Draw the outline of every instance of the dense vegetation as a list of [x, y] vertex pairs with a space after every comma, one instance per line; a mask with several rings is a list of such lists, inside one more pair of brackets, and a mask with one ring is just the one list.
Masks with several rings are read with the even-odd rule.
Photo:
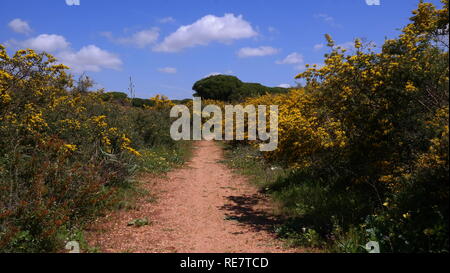
[[[282, 165], [290, 170], [262, 184], [282, 205], [284, 214], [290, 217], [289, 223], [277, 229], [279, 234], [302, 244], [308, 243], [318, 246], [327, 245], [333, 251], [365, 252], [363, 247], [370, 239], [379, 242], [383, 252], [449, 252], [449, 188], [448, 127], [449, 119], [448, 0], [444, 0], [444, 8], [438, 10], [430, 3], [421, 3], [398, 38], [387, 40], [379, 50], [356, 40], [352, 54], [336, 46], [330, 36], [326, 36], [331, 53], [325, 55], [324, 67], [310, 67], [296, 77], [306, 82], [305, 88], [293, 90], [286, 94], [271, 94], [245, 100], [247, 104], [262, 105], [279, 105], [279, 145], [277, 150], [260, 155], [271, 164]], [[248, 153], [248, 149], [239, 147], [231, 154], [233, 164], [244, 169], [255, 168], [255, 156], [236, 156], [239, 150]]]
[[[102, 93], [100, 96], [102, 100], [108, 102], [112, 102], [116, 104], [126, 105], [130, 105], [134, 107], [139, 107], [141, 108], [150, 107], [150, 108], [155, 106], [155, 101], [153, 98], [151, 99], [133, 98], [129, 98], [127, 94], [122, 92], [105, 92], [107, 93]], [[190, 99], [185, 99], [181, 100], [171, 100], [173, 104], [177, 105], [180, 104], [186, 104], [192, 100]]]
[[[422, 1], [399, 37], [388, 40], [378, 49], [355, 39], [353, 53], [337, 47], [330, 36], [326, 36], [330, 52], [325, 55], [324, 67], [311, 66], [296, 77], [305, 82], [305, 87], [292, 89], [272, 88], [253, 83], [245, 83], [233, 76], [220, 75], [208, 77], [195, 83], [193, 89], [209, 104], [242, 103], [256, 105], [279, 105], [279, 146], [275, 151], [262, 153], [257, 151], [258, 141], [249, 141], [242, 145], [234, 145], [228, 153], [230, 164], [251, 175], [259, 185], [279, 202], [283, 215], [289, 219], [275, 229], [278, 234], [293, 243], [321, 247], [340, 252], [365, 252], [364, 245], [369, 241], [379, 241], [382, 252], [449, 252], [449, 189], [448, 125], [449, 121], [448, 0], [444, 0], [442, 10]], [[137, 170], [154, 171], [167, 171], [172, 165], [183, 161], [181, 145], [170, 138], [169, 108], [175, 103], [160, 95], [150, 99], [129, 98], [122, 92], [89, 91], [93, 83], [86, 78], [75, 81], [51, 55], [21, 49], [11, 57], [0, 44], [0, 252], [47, 252], [60, 250], [64, 242], [71, 239], [84, 224], [117, 201], [118, 192], [134, 186], [130, 178]]]
[[198, 81], [194, 84], [192, 89], [197, 93], [193, 96], [198, 96], [203, 99], [207, 99], [230, 102], [240, 101], [248, 97], [254, 97], [269, 94], [286, 93], [289, 89], [278, 87], [267, 87], [257, 83], [247, 83], [243, 82], [234, 76], [224, 75], [213, 75]]
[[0, 252], [48, 252], [61, 250], [64, 242], [79, 234], [78, 230], [87, 222], [106, 208], [120, 204], [119, 193], [134, 187], [130, 176], [138, 170], [155, 171], [165, 171], [173, 163], [178, 163], [183, 160], [179, 143], [174, 143], [169, 134], [170, 119], [168, 114], [172, 103], [164, 97], [158, 96], [148, 101], [150, 106], [132, 107], [132, 100], [120, 93], [88, 92], [93, 82], [85, 77], [76, 82], [67, 74], [65, 65], [56, 64], [53, 57], [45, 53], [38, 54], [32, 50], [18, 50], [11, 58], [0, 44]]

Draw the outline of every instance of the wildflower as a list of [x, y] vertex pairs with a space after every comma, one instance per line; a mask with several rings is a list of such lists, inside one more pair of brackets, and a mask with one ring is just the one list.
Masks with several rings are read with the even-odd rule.
[[76, 151], [77, 147], [76, 145], [69, 144], [65, 144], [64, 146], [67, 152], [68, 151], [72, 152]]
[[0, 102], [5, 103], [5, 104], [10, 102], [11, 100], [11, 96], [9, 94], [5, 93], [4, 94], [0, 94]]
[[130, 147], [128, 147], [125, 149], [134, 155], [140, 157], [141, 155], [141, 153], [140, 153], [136, 150]]
[[405, 90], [409, 92], [414, 92], [418, 90], [411, 81], [408, 81], [405, 87]]
[[92, 121], [95, 123], [100, 127], [106, 127], [109, 125], [104, 121], [106, 118], [106, 116], [105, 115], [101, 115], [99, 116], [94, 117], [93, 116]]
[[111, 145], [111, 141], [110, 140], [107, 136], [103, 136], [102, 138], [102, 142], [106, 145], [109, 145], [107, 146]]

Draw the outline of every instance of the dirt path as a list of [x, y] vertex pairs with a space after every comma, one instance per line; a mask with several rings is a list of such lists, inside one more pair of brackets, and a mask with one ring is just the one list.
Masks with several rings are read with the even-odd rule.
[[[223, 164], [218, 162], [223, 158], [222, 149], [214, 142], [200, 141], [195, 144], [194, 156], [191, 161], [183, 168], [172, 171], [164, 178], [148, 177], [144, 178], [145, 185], [151, 193], [157, 195], [157, 201], [153, 203], [145, 200], [140, 201], [139, 206], [136, 210], [114, 212], [98, 220], [87, 234], [87, 239], [91, 246], [97, 246], [103, 252], [225, 252], [229, 253], [240, 252], [291, 252], [295, 250], [283, 248], [282, 243], [270, 232], [273, 228], [274, 220], [270, 215], [270, 207], [268, 201], [252, 186], [242, 177], [235, 174]], [[146, 217], [151, 221], [150, 225], [140, 227], [126, 226], [130, 220]]]

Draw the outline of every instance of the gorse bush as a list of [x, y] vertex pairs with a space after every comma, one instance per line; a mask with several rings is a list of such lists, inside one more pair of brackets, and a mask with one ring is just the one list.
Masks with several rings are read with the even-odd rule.
[[397, 39], [387, 40], [378, 52], [369, 44], [356, 40], [353, 54], [336, 46], [330, 36], [326, 36], [331, 52], [325, 55], [324, 67], [310, 67], [296, 77], [306, 82], [305, 88], [292, 91], [288, 94], [268, 95], [247, 100], [248, 104], [280, 105], [278, 150], [264, 154], [268, 160], [284, 162], [293, 169], [291, 175], [273, 184], [272, 191], [284, 204], [285, 210], [289, 215], [304, 219], [303, 224], [318, 231], [324, 236], [329, 236], [339, 226], [341, 235], [346, 232], [367, 229], [371, 230], [381, 245], [382, 251], [407, 252], [449, 252], [449, 196], [448, 125], [449, 119], [448, 4], [446, 0], [442, 9], [437, 9], [431, 4], [421, 2], [408, 24]]
[[[38, 54], [32, 50], [19, 50], [11, 57], [6, 53], [6, 49], [0, 44], [0, 252], [37, 252], [58, 250], [65, 239], [62, 234], [69, 234], [70, 230], [80, 226], [108, 205], [115, 190], [128, 183], [127, 179], [140, 162], [141, 155], [137, 148], [149, 148], [161, 145], [174, 148], [174, 143], [169, 136], [169, 109], [163, 105], [156, 108], [138, 108], [107, 101], [103, 92], [85, 92], [93, 84], [87, 79], [82, 79], [77, 83], [67, 74], [65, 65], [55, 64], [56, 60], [51, 55], [44, 53]], [[125, 98], [112, 94], [111, 98]]]

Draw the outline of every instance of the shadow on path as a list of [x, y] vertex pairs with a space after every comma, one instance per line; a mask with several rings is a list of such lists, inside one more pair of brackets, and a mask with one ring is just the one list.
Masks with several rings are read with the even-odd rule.
[[241, 226], [246, 226], [257, 232], [262, 231], [273, 233], [275, 225], [280, 223], [280, 219], [277, 219], [275, 216], [268, 213], [261, 208], [260, 208], [263, 202], [262, 198], [260, 194], [251, 194], [253, 195], [230, 196], [225, 197], [229, 202], [218, 209], [225, 211], [225, 220], [230, 220], [238, 222]]

